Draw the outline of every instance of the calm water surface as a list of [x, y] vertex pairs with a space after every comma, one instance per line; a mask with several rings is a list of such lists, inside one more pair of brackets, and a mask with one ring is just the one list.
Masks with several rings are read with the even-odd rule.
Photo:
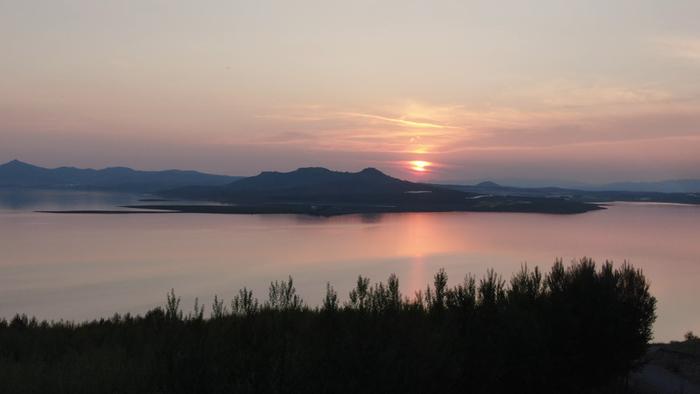
[[568, 260], [583, 256], [620, 263], [625, 259], [642, 269], [652, 282], [652, 292], [659, 300], [659, 318], [655, 326], [656, 340], [680, 339], [687, 330], [700, 331], [700, 207], [652, 204], [614, 204], [610, 209], [578, 215], [559, 215], [496, 213], [415, 213], [325, 218], [287, 215], [152, 214], [146, 215], [63, 215], [32, 212], [37, 209], [109, 209], [138, 201], [138, 197], [124, 194], [49, 192], [23, 193], [0, 191], [0, 316], [9, 317], [19, 312], [47, 319], [87, 319], [127, 312], [141, 312], [163, 303], [166, 291], [174, 287], [188, 310], [197, 296], [208, 305], [215, 294], [230, 299], [240, 286], [249, 286], [258, 298], [265, 299], [269, 282], [292, 275], [303, 298], [312, 306], [319, 303], [329, 280], [344, 298], [359, 274], [383, 281], [391, 273], [398, 273], [404, 294], [426, 286], [435, 271], [444, 266], [454, 284], [468, 272], [481, 276], [489, 268], [494, 268], [507, 278], [525, 262], [547, 270], [558, 256]]

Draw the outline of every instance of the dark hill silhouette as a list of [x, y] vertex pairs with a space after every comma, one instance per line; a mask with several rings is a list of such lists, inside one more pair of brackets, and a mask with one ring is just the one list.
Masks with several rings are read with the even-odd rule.
[[98, 170], [94, 169], [81, 169], [73, 167], [62, 167], [51, 169], [41, 167], [16, 160], [0, 165], [0, 186], [11, 187], [90, 189], [120, 191], [128, 191], [149, 192], [188, 185], [223, 185], [241, 178], [235, 177], [209, 174], [193, 171], [172, 170], [158, 171], [139, 171], [124, 167], [112, 167]]
[[600, 208], [596, 205], [561, 199], [495, 196], [483, 198], [477, 194], [429, 184], [416, 183], [391, 177], [374, 168], [367, 168], [358, 172], [340, 172], [318, 167], [310, 167], [288, 172], [266, 172], [222, 186], [208, 186], [175, 188], [158, 193], [165, 197], [192, 200], [225, 202], [235, 206], [163, 206], [152, 205], [140, 207], [171, 209], [187, 212], [236, 213], [306, 213], [328, 215], [351, 213], [401, 212], [481, 211], [535, 212], [558, 213], [579, 213]]
[[367, 168], [358, 172], [339, 172], [320, 167], [307, 167], [288, 172], [265, 171], [255, 176], [242, 179], [224, 186], [210, 187], [186, 187], [162, 192], [165, 196], [182, 198], [231, 202], [250, 201], [296, 201], [363, 202], [383, 203], [403, 201], [410, 198], [423, 200], [427, 194], [431, 200], [463, 200], [467, 194], [437, 186], [406, 181], [389, 176], [374, 168]]
[[239, 191], [272, 192], [290, 192], [308, 195], [351, 194], [402, 193], [416, 191], [447, 192], [444, 188], [410, 182], [391, 177], [374, 168], [366, 168], [359, 172], [339, 172], [320, 167], [308, 167], [285, 173], [279, 172], [263, 172], [256, 176], [242, 179], [227, 186], [227, 190], [231, 192]]
[[484, 181], [486, 182], [482, 182], [476, 185], [477, 187], [486, 188], [499, 188], [502, 186], [492, 181]]

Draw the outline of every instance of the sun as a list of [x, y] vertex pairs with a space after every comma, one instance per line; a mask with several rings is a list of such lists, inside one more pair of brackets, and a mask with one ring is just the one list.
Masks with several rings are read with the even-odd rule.
[[410, 169], [417, 172], [427, 172], [432, 163], [425, 161], [419, 160], [409, 161]]

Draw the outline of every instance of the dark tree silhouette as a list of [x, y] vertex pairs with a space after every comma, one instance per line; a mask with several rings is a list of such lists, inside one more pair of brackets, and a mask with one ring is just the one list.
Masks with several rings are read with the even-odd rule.
[[387, 392], [422, 393], [610, 393], [624, 391], [624, 379], [643, 357], [651, 337], [656, 303], [642, 272], [625, 263], [617, 269], [608, 261], [598, 268], [592, 259], [584, 258], [566, 267], [559, 259], [546, 275], [525, 265], [508, 282], [491, 269], [480, 281], [469, 275], [451, 288], [445, 270], [438, 271], [431, 286], [411, 299], [401, 296], [398, 277], [391, 275], [385, 283], [372, 283], [361, 275], [344, 305], [330, 283], [319, 308], [309, 308], [296, 292], [292, 278], [271, 283], [267, 300], [259, 303], [250, 290], [242, 288], [227, 307], [217, 295], [211, 307], [211, 319], [204, 319], [204, 308], [196, 301], [194, 311], [185, 315], [173, 289], [167, 295], [165, 308], [155, 308], [142, 316], [125, 315], [78, 324], [67, 322], [41, 322], [23, 315], [0, 321], [0, 393], [102, 393], [106, 392], [199, 393], [283, 393], [316, 392], [330, 393]]

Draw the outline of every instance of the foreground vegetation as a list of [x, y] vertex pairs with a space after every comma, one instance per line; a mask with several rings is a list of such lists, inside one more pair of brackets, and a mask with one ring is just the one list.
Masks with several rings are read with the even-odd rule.
[[330, 284], [321, 305], [311, 310], [296, 293], [292, 280], [271, 283], [267, 301], [259, 302], [248, 289], [242, 289], [230, 303], [216, 298], [206, 319], [203, 306], [195, 305], [194, 311], [183, 315], [178, 297], [171, 290], [164, 308], [156, 308], [141, 316], [121, 316], [79, 324], [39, 322], [22, 315], [0, 323], [0, 379], [2, 392], [103, 393], [288, 393], [311, 392], [342, 393], [428, 393], [432, 392], [515, 393], [564, 393], [619, 392], [625, 388], [626, 377], [646, 352], [655, 315], [655, 298], [649, 294], [649, 284], [641, 272], [626, 264], [616, 268], [607, 262], [598, 268], [591, 259], [581, 259], [567, 267], [558, 260], [547, 274], [525, 267], [507, 282], [491, 270], [480, 280], [468, 275], [459, 285], [448, 287], [446, 273], [441, 270], [435, 275], [433, 284], [410, 298], [400, 295], [398, 278], [392, 275], [386, 283], [373, 284], [362, 276], [343, 304]]

